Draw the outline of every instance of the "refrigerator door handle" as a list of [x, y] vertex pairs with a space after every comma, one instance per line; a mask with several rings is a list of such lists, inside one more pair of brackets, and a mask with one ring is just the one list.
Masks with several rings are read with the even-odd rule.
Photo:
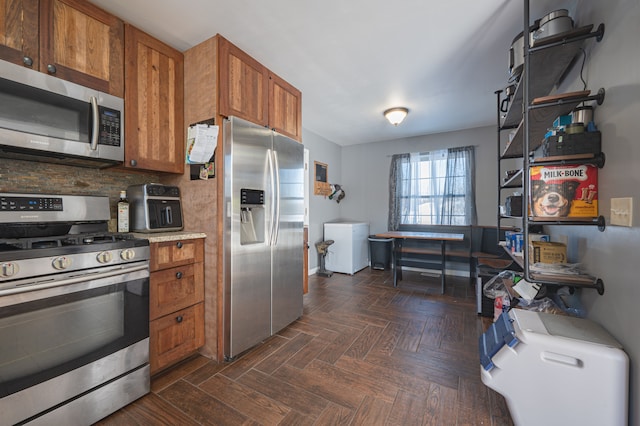
[[276, 192], [274, 194], [275, 205], [274, 226], [275, 233], [274, 234], [273, 245], [277, 244], [278, 240], [280, 224], [280, 170], [277, 151], [273, 150], [272, 152], [274, 164], [275, 188]]
[[276, 188], [276, 182], [274, 164], [273, 150], [269, 149], [267, 151], [267, 155], [269, 167], [269, 176], [272, 196], [270, 212], [271, 220], [271, 225], [268, 240], [268, 246], [275, 246], [276, 208], [276, 202], [274, 201], [277, 197]]

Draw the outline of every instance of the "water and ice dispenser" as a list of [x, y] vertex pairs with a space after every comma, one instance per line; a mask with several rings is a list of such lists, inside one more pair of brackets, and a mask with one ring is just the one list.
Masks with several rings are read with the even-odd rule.
[[261, 243], [265, 243], [265, 195], [263, 190], [246, 189], [242, 188], [240, 196], [240, 241], [241, 245]]

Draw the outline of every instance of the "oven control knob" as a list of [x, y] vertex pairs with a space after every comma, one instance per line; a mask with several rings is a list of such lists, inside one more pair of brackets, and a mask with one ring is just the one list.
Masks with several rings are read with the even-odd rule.
[[120, 253], [120, 257], [124, 260], [132, 260], [135, 256], [135, 251], [132, 249], [125, 249]]
[[19, 267], [17, 263], [14, 263], [8, 262], [6, 263], [2, 263], [0, 266], [0, 277], [7, 278], [11, 277], [15, 275], [19, 272]]
[[108, 251], [104, 251], [97, 254], [97, 261], [102, 264], [105, 264], [111, 262], [113, 258], [112, 253]]
[[56, 258], [52, 261], [52, 265], [54, 269], [58, 270], [62, 270], [67, 268], [72, 265], [72, 260], [69, 258], [65, 256], [60, 256]]

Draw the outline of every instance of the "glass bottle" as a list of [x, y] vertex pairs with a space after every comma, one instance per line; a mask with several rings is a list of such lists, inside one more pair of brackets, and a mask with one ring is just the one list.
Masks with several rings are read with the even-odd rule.
[[129, 202], [127, 198], [126, 191], [120, 191], [120, 198], [117, 204], [117, 232], [129, 232]]

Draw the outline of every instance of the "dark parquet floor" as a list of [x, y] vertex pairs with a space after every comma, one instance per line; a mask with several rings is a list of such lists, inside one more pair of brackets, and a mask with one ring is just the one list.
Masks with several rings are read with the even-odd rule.
[[406, 272], [398, 288], [393, 288], [388, 272], [367, 269], [352, 276], [335, 273], [331, 278], [310, 277], [309, 292], [304, 298], [304, 316], [279, 333], [230, 363], [218, 364], [199, 355], [152, 379], [151, 393], [101, 421], [101, 425], [445, 425], [513, 425], [504, 398], [481, 383], [477, 339], [487, 325], [487, 321], [476, 315], [474, 289], [467, 279], [448, 277], [447, 293], [441, 296], [439, 277], [426, 277], [416, 272]]

